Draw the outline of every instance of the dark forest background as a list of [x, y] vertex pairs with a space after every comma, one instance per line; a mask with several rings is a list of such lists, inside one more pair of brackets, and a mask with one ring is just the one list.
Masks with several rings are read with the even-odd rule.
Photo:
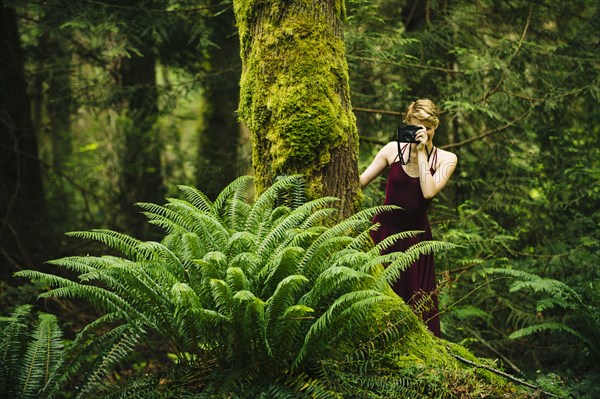
[[[460, 163], [448, 187], [436, 198], [430, 215], [436, 239], [459, 245], [457, 249], [436, 255], [444, 337], [498, 362], [507, 372], [578, 397], [600, 397], [600, 340], [600, 184], [599, 47], [600, 17], [597, 2], [589, 0], [561, 1], [546, 0], [434, 1], [348, 0], [344, 35], [350, 74], [351, 99], [360, 137], [359, 171], [363, 171], [381, 146], [393, 139], [404, 109], [413, 100], [424, 96], [435, 101], [443, 111], [441, 127], [436, 131], [436, 144], [457, 154]], [[22, 269], [48, 270], [47, 260], [76, 253], [98, 253], [99, 247], [65, 236], [64, 232], [93, 228], [110, 228], [144, 239], [159, 239], [159, 229], [147, 224], [135, 202], [163, 202], [165, 197], [178, 196], [177, 184], [194, 185], [212, 199], [236, 177], [252, 173], [250, 135], [237, 118], [241, 66], [238, 36], [231, 2], [214, 0], [68, 0], [26, 1], [0, 0], [0, 305], [4, 316], [20, 303], [33, 303], [40, 288], [11, 275]], [[68, 301], [36, 301], [36, 308], [58, 314], [73, 330], [89, 321], [91, 309], [76, 307]], [[385, 179], [383, 175], [364, 191], [361, 207], [383, 204]]]

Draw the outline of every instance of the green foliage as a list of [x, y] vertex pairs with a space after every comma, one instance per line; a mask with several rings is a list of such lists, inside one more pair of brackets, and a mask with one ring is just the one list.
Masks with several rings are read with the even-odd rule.
[[62, 338], [62, 334], [55, 316], [47, 314], [40, 314], [35, 324], [29, 319], [31, 306], [26, 305], [18, 307], [9, 317], [0, 317], [0, 390], [4, 396], [17, 399], [38, 398], [40, 391], [46, 387], [53, 375], [57, 373], [64, 348]]
[[[251, 177], [242, 177], [233, 182], [212, 202], [198, 190], [187, 186], [180, 187], [188, 200], [170, 199], [166, 205], [139, 203], [150, 223], [163, 227], [167, 234], [161, 242], [141, 241], [121, 233], [104, 229], [70, 233], [74, 237], [98, 241], [119, 252], [124, 256], [73, 256], [51, 261], [52, 266], [68, 270], [77, 277], [62, 277], [57, 274], [29, 270], [16, 273], [54, 288], [40, 297], [84, 298], [106, 314], [78, 333], [72, 349], [62, 361], [62, 373], [50, 379], [48, 386], [59, 386], [81, 368], [81, 355], [90, 356], [77, 391], [80, 397], [108, 390], [105, 377], [143, 339], [159, 338], [160, 345], [176, 359], [177, 368], [203, 371], [206, 375], [194, 382], [199, 386], [206, 384], [218, 373], [222, 392], [242, 392], [249, 387], [276, 385], [308, 395], [331, 397], [331, 393], [305, 372], [314, 370], [323, 359], [338, 360], [369, 342], [365, 349], [396, 341], [407, 334], [423, 330], [416, 317], [389, 288], [389, 281], [421, 254], [445, 248], [447, 244], [427, 242], [401, 253], [379, 257], [379, 248], [372, 249], [368, 233], [373, 215], [389, 207], [370, 208], [330, 226], [325, 224], [335, 213], [334, 198], [321, 198], [303, 203], [302, 178], [294, 176], [281, 179], [253, 202], [248, 202]], [[402, 322], [392, 323], [392, 312], [401, 317]], [[391, 262], [385, 273], [381, 262]]]
[[[490, 217], [479, 212], [473, 213], [467, 209], [462, 209], [470, 216], [447, 231], [444, 238], [450, 241], [468, 242], [460, 256], [444, 254], [440, 257], [444, 264], [454, 265], [456, 275], [452, 289], [442, 299], [442, 306], [445, 310], [445, 333], [448, 337], [485, 353], [492, 351], [516, 372], [536, 378], [545, 389], [559, 394], [561, 390], [568, 390], [580, 398], [594, 397], [594, 390], [589, 388], [589, 381], [597, 379], [598, 371], [595, 360], [598, 356], [598, 312], [599, 300], [595, 288], [598, 277], [594, 269], [577, 268], [593, 262], [595, 246], [575, 247], [562, 254], [540, 254], [536, 251], [555, 251], [544, 245], [539, 245], [534, 252], [515, 254], [521, 244], [517, 237], [511, 236], [496, 223], [490, 224]], [[561, 369], [561, 378], [556, 374], [552, 384], [544, 385], [548, 378], [537, 370], [551, 367], [556, 372]], [[563, 274], [568, 269], [579, 270], [579, 275]], [[577, 280], [585, 274], [591, 279], [583, 284]], [[480, 234], [484, 230], [492, 233], [489, 240]], [[568, 379], [580, 378], [587, 382], [573, 383]], [[558, 278], [541, 277], [553, 274]]]
[[[381, 145], [390, 141], [408, 103], [418, 97], [430, 97], [443, 108], [441, 125], [436, 131], [435, 144], [456, 153], [460, 162], [450, 182], [436, 201], [430, 214], [435, 237], [460, 245], [462, 249], [436, 257], [437, 271], [450, 273], [450, 284], [440, 294], [444, 337], [467, 344], [482, 355], [498, 358], [515, 373], [537, 378], [553, 371], [558, 377], [549, 381], [560, 382], [577, 397], [594, 397], [598, 393], [589, 388], [600, 374], [596, 361], [600, 335], [598, 285], [600, 191], [597, 187], [600, 166], [598, 118], [598, 53], [594, 47], [597, 40], [598, 2], [584, 0], [568, 3], [513, 1], [402, 2], [399, 6], [390, 2], [351, 0], [346, 35], [352, 94], [361, 140], [361, 170], [365, 169]], [[365, 191], [368, 204], [384, 203], [384, 178], [380, 178]]]

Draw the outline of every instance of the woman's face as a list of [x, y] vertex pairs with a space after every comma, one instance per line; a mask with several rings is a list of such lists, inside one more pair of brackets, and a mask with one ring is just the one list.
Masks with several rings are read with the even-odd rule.
[[424, 126], [426, 128], [428, 137], [428, 141], [430, 142], [432, 141], [435, 134], [435, 127], [426, 125], [424, 121], [418, 119], [413, 117], [411, 117], [408, 121], [409, 124], [414, 125]]

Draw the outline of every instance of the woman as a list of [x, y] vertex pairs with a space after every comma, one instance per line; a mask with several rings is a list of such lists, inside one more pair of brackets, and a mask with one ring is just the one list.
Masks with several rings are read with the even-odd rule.
[[[404, 251], [418, 242], [432, 238], [427, 212], [433, 198], [445, 187], [456, 167], [457, 159], [455, 154], [435, 147], [433, 141], [435, 130], [439, 125], [438, 111], [434, 103], [428, 99], [418, 99], [407, 108], [405, 123], [421, 127], [416, 134], [416, 143], [404, 143], [390, 142], [379, 151], [370, 165], [360, 176], [360, 184], [363, 189], [389, 166], [390, 170], [388, 176], [385, 204], [399, 206], [403, 209], [378, 214], [373, 220], [381, 225], [371, 236], [377, 244], [389, 236], [403, 231], [416, 230], [425, 232], [417, 236], [398, 241], [385, 252]], [[431, 296], [433, 305], [420, 316], [426, 321], [430, 330], [437, 336], [441, 336], [436, 288], [434, 260], [432, 254], [422, 256], [402, 274], [392, 289], [410, 305], [416, 306], [423, 294]]]

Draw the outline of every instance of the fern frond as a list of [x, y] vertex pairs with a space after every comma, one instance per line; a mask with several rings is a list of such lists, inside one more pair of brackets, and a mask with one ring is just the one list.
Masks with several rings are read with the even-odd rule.
[[250, 182], [251, 182], [255, 179], [251, 176], [244, 175], [239, 177], [223, 189], [214, 202], [214, 211], [217, 216], [222, 217], [224, 216], [225, 211], [228, 201], [233, 194], [240, 191], [245, 192]]
[[181, 243], [179, 247], [182, 255], [186, 259], [200, 259], [206, 254], [207, 250], [206, 246], [203, 245], [200, 239], [197, 234], [188, 232], [181, 235]]
[[139, 341], [140, 337], [136, 331], [128, 325], [123, 325], [115, 328], [105, 334], [101, 337], [104, 342], [104, 349], [97, 357], [91, 370], [87, 372], [78, 393], [77, 398], [87, 398], [91, 396], [95, 396], [106, 389], [103, 383], [103, 379], [108, 375], [118, 363], [128, 356]]
[[142, 212], [149, 220], [149, 223], [162, 227], [169, 234], [175, 232], [182, 234], [188, 231], [192, 228], [192, 224], [178, 213], [170, 209], [163, 206], [151, 203], [139, 202], [135, 205], [146, 211]]
[[192, 229], [190, 231], [196, 234], [202, 242], [205, 247], [206, 252], [213, 251], [222, 251], [227, 245], [230, 235], [230, 233], [222, 222], [215, 217], [199, 213], [193, 215], [194, 220]]
[[128, 257], [133, 260], [139, 260], [140, 255], [137, 248], [141, 241], [125, 234], [107, 229], [94, 229], [89, 231], [78, 231], [65, 233], [67, 236], [98, 241], [110, 247], [119, 251]]
[[330, 208], [326, 208], [318, 209], [310, 214], [302, 223], [299, 227], [301, 229], [305, 229], [325, 224], [326, 221], [335, 220], [336, 214], [340, 211], [336, 208], [328, 207]]
[[80, 256], [71, 256], [58, 259], [52, 260], [45, 262], [50, 265], [62, 267], [69, 270], [74, 271], [80, 274], [88, 273], [97, 270], [98, 268], [105, 267], [106, 263], [97, 257], [89, 256], [84, 257]]
[[254, 362], [249, 362], [251, 367], [258, 369], [261, 363], [267, 360], [267, 354], [269, 351], [268, 343], [266, 337], [265, 302], [258, 298], [250, 291], [245, 290], [236, 292], [234, 298], [238, 303], [238, 308], [245, 310], [240, 315], [241, 326], [245, 333], [243, 339], [244, 344], [253, 354]]
[[416, 231], [406, 231], [394, 234], [387, 237], [374, 246], [369, 252], [373, 254], [377, 254], [386, 252], [390, 248], [398, 241], [405, 240], [403, 239], [415, 237], [424, 232], [420, 231], [414, 230]]
[[196, 262], [202, 267], [202, 270], [205, 278], [212, 279], [224, 279], [226, 274], [227, 266], [228, 268], [227, 258], [224, 253], [217, 251], [209, 252], [200, 260]]
[[350, 245], [348, 245], [347, 249], [355, 250], [359, 250], [364, 252], [368, 252], [373, 246], [373, 242], [371, 236], [371, 232], [377, 229], [380, 226], [377, 224], [373, 224], [367, 229], [358, 234]]
[[480, 308], [473, 306], [464, 306], [456, 307], [452, 309], [452, 314], [459, 318], [459, 319], [464, 320], [474, 318], [479, 318], [484, 320], [491, 321], [492, 315]]
[[300, 301], [300, 303], [311, 307], [315, 307], [319, 304], [328, 304], [327, 298], [338, 297], [334, 294], [363, 289], [366, 286], [375, 283], [375, 279], [369, 274], [343, 266], [337, 266], [328, 268], [321, 273], [315, 281], [310, 291], [306, 293]]
[[405, 270], [422, 256], [443, 250], [454, 248], [456, 246], [449, 243], [438, 241], [422, 241], [414, 245], [413, 245], [403, 253], [400, 254], [396, 260], [386, 267], [380, 278], [380, 283], [390, 285], [400, 278], [401, 273]]
[[173, 252], [163, 245], [157, 242], [149, 241], [139, 245], [139, 250], [146, 254], [145, 258], [149, 260], [155, 260], [161, 263], [165, 268], [173, 277], [173, 282], [184, 280], [186, 279], [186, 272], [181, 261]]
[[376, 397], [395, 398], [428, 399], [433, 397], [440, 398], [446, 398], [446, 396], [438, 396], [431, 392], [431, 384], [413, 379], [384, 375], [361, 375], [361, 378], [356, 382], [345, 377], [354, 383], [350, 386], [346, 388], [351, 392], [364, 392], [367, 394], [379, 395]]
[[257, 236], [251, 232], [245, 231], [237, 232], [231, 235], [227, 244], [227, 256], [231, 258], [238, 254], [243, 253], [252, 252], [256, 252], [257, 246]]
[[58, 325], [57, 319], [54, 315], [44, 314], [39, 315], [39, 322], [30, 342], [26, 353], [23, 359], [19, 379], [21, 393], [20, 397], [24, 399], [31, 398], [38, 399], [40, 391], [48, 382], [51, 375], [56, 369], [59, 357], [63, 351], [62, 334]]
[[588, 345], [592, 346], [593, 345], [588, 339], [583, 336], [578, 332], [572, 328], [562, 323], [554, 322], [543, 322], [545, 323], [536, 324], [522, 328], [512, 333], [507, 337], [510, 339], [517, 339], [526, 337], [532, 335], [538, 334], [542, 332], [561, 332], [569, 334], [574, 336], [578, 338], [584, 342]]
[[[219, 216], [221, 216], [227, 226], [231, 229], [235, 231], [243, 230], [243, 226], [252, 207], [248, 204], [247, 199], [249, 192], [249, 184], [250, 179], [243, 179], [240, 177], [224, 189], [215, 202], [215, 210]], [[221, 200], [223, 194], [228, 192], [228, 190], [232, 185], [234, 189]], [[239, 180], [240, 184], [236, 184]]]
[[373, 274], [368, 271], [363, 269], [363, 265], [367, 264], [372, 260], [372, 256], [365, 252], [359, 251], [352, 249], [345, 249], [337, 252], [331, 264], [332, 267], [339, 266], [344, 266], [349, 267], [353, 269], [362, 271], [369, 274]]
[[[398, 307], [402, 306], [400, 300], [397, 298], [380, 293], [379, 295], [370, 296], [353, 302], [350, 306], [343, 310], [335, 320], [332, 330], [336, 332], [337, 336], [332, 337], [331, 341], [338, 345], [343, 342], [361, 342], [364, 338], [371, 339], [376, 330], [372, 330], [376, 325], [374, 315], [377, 314], [377, 310], [383, 308], [382, 304], [387, 302]], [[367, 329], [357, 328], [365, 325]], [[388, 329], [388, 333], [393, 332]]]
[[535, 309], [536, 309], [536, 312], [542, 312], [553, 309], [557, 308], [568, 309], [577, 309], [578, 305], [576, 302], [572, 301], [569, 297], [560, 298], [549, 297], [551, 298], [544, 298], [537, 301]]
[[[279, 320], [283, 318], [290, 308], [296, 301], [296, 297], [302, 287], [310, 281], [306, 277], [299, 275], [292, 275], [281, 280], [272, 296], [266, 301], [267, 305], [266, 311], [267, 329], [267, 337], [278, 337], [282, 335], [289, 336], [282, 331], [279, 331], [275, 328]], [[302, 310], [306, 311], [309, 307], [303, 307]]]
[[3, 392], [7, 397], [16, 396], [18, 388], [15, 383], [18, 379], [18, 374], [22, 366], [22, 361], [28, 341], [24, 338], [28, 336], [29, 325], [27, 319], [32, 309], [32, 305], [23, 305], [16, 308], [9, 317], [0, 317], [0, 392]]
[[226, 280], [228, 284], [232, 291], [236, 291], [249, 290], [251, 289], [249, 282], [242, 269], [238, 267], [228, 267], [226, 274]]
[[339, 252], [353, 241], [352, 237], [342, 235], [329, 238], [328, 240], [324, 241], [315, 249], [313, 255], [308, 259], [303, 259], [300, 264], [303, 274], [310, 278], [313, 278], [329, 267], [332, 262], [335, 262]]
[[312, 210], [319, 206], [328, 202], [332, 198], [327, 198], [322, 201], [315, 200], [310, 203], [305, 204], [294, 210], [284, 218], [277, 220], [270, 230], [259, 243], [257, 254], [262, 257], [267, 258], [277, 249], [288, 244], [290, 240], [289, 232], [293, 229], [300, 226], [307, 218], [310, 214]]
[[248, 279], [252, 285], [256, 284], [257, 280], [257, 272], [261, 267], [263, 263], [263, 259], [262, 259], [253, 252], [241, 252], [229, 261], [230, 265], [234, 267], [238, 267], [243, 270]]
[[187, 199], [197, 208], [206, 213], [211, 214], [216, 214], [214, 210], [214, 205], [210, 199], [206, 195], [196, 188], [188, 186], [182, 185], [178, 185], [179, 190], [183, 192]]
[[393, 205], [381, 205], [362, 210], [356, 213], [348, 218], [350, 220], [363, 220], [370, 223], [375, 215], [383, 212], [390, 211], [399, 210], [403, 208]]
[[257, 279], [258, 284], [262, 287], [262, 291], [260, 293], [261, 297], [270, 297], [276, 289], [277, 285], [287, 277], [291, 275], [297, 274], [298, 263], [304, 253], [304, 249], [297, 247], [287, 247], [277, 255], [271, 262], [268, 262], [258, 274]]
[[267, 224], [271, 225], [275, 223], [280, 219], [287, 216], [288, 215], [292, 212], [292, 208], [289, 207], [285, 205], [281, 205], [276, 207], [272, 210], [268, 219], [269, 223]]
[[115, 322], [122, 321], [122, 315], [115, 313], [109, 313], [102, 316], [88, 324], [78, 333], [73, 342], [65, 351], [60, 358], [55, 371], [42, 391], [43, 397], [52, 398], [56, 392], [61, 392], [61, 388], [76, 375], [85, 373], [85, 365], [99, 353], [103, 349], [104, 339], [96, 339], [95, 332], [102, 330], [106, 330], [107, 327], [112, 328]]
[[530, 290], [534, 292], [543, 292], [555, 295], [565, 296], [569, 296], [573, 298], [578, 298], [579, 296], [566, 284], [557, 280], [545, 278], [539, 278], [539, 279], [527, 281], [519, 281], [512, 284], [511, 283], [510, 292], [515, 292], [525, 290]]
[[25, 270], [15, 273], [15, 275], [28, 278], [34, 281], [38, 281], [47, 285], [59, 287], [39, 295], [39, 298], [60, 297], [65, 297], [74, 298], [79, 297], [87, 300], [94, 305], [111, 312], [115, 311], [132, 315], [139, 315], [139, 313], [117, 294], [104, 288], [81, 284], [68, 279], [50, 274], [29, 270]]
[[306, 251], [306, 252], [298, 267], [299, 272], [311, 278], [311, 270], [306, 270], [312, 267], [313, 271], [318, 270], [319, 261], [318, 261], [319, 253], [325, 249], [330, 245], [337, 244], [335, 238], [341, 235], [347, 236], [348, 233], [354, 229], [358, 228], [366, 222], [360, 218], [351, 217], [326, 230], [314, 240]]
[[303, 177], [297, 175], [287, 176], [279, 179], [259, 196], [257, 200], [252, 207], [245, 224], [244, 230], [254, 233], [258, 232], [258, 227], [263, 221], [271, 219], [266, 215], [270, 215], [274, 207], [275, 202], [281, 194], [282, 191], [290, 188], [299, 184]]
[[226, 282], [222, 280], [214, 279], [210, 279], [210, 285], [212, 292], [214, 302], [216, 307], [220, 313], [225, 315], [229, 318], [232, 317], [234, 297], [234, 293]]
[[[303, 344], [292, 365], [292, 369], [298, 368], [309, 352], [318, 347], [323, 347], [330, 343], [331, 334], [334, 333], [330, 328], [342, 312], [354, 303], [364, 300], [370, 300], [369, 304], [377, 303], [382, 300], [395, 300], [394, 298], [388, 297], [376, 290], [364, 290], [360, 291], [355, 291], [347, 293], [337, 298], [329, 308], [313, 323], [305, 336]], [[314, 342], [315, 348], [312, 348]]]

